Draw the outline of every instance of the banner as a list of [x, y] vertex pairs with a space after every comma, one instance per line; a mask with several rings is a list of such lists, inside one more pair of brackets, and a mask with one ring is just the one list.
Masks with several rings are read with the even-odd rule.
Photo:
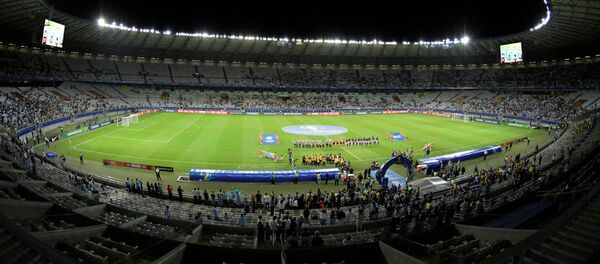
[[61, 133], [61, 138], [65, 138], [73, 136], [79, 134], [84, 133], [86, 131], [85, 128], [82, 128], [73, 130], [67, 131], [65, 131]]
[[185, 113], [202, 114], [206, 114], [223, 115], [230, 115], [234, 113], [232, 112], [217, 110], [187, 110], [181, 109], [176, 111], [179, 113]]
[[148, 110], [139, 112], [138, 115], [143, 115], [155, 112], [157, 112], [160, 110], [154, 109], [152, 110]]
[[389, 139], [395, 142], [398, 142], [404, 140], [404, 136], [403, 133], [399, 132], [387, 132], [386, 135]]
[[103, 163], [104, 165], [117, 166], [142, 169], [149, 170], [154, 170], [158, 168], [162, 171], [174, 172], [174, 167], [160, 166], [143, 164], [127, 162], [111, 160], [103, 159]]
[[279, 139], [277, 134], [275, 133], [271, 133], [273, 134], [260, 134], [259, 138], [261, 146], [262, 145], [278, 145], [279, 143]]
[[521, 138], [505, 142], [500, 145], [505, 149], [509, 146], [509, 145], [518, 143], [528, 141], [529, 139], [529, 137], [523, 137]]
[[410, 111], [406, 110], [388, 110], [381, 112], [384, 114], [394, 114], [407, 113]]
[[453, 116], [450, 114], [446, 114], [437, 112], [425, 111], [414, 111], [414, 113], [419, 113], [423, 114], [436, 116], [441, 117], [451, 118]]
[[51, 136], [49, 137], [49, 141], [52, 142], [54, 142], [60, 139], [60, 135], [58, 133], [57, 135]]
[[266, 158], [271, 159], [277, 159], [278, 157], [276, 153], [266, 151], [262, 151], [262, 156], [260, 156]]
[[113, 123], [111, 122], [113, 121], [106, 121], [98, 124], [90, 125], [88, 127], [88, 131], [91, 130], [97, 129], [101, 127], [107, 126]]
[[504, 122], [504, 125], [515, 127], [528, 128], [529, 128], [529, 125], [528, 124], [518, 123]]
[[174, 168], [173, 167], [159, 166], [155, 166], [157, 165], [153, 166], [156, 168], [154, 169], [159, 169], [160, 171], [173, 172], [174, 172]]
[[472, 120], [475, 120], [477, 122], [491, 124], [498, 125], [501, 123], [496, 120], [492, 120], [479, 118], [476, 118]]
[[309, 112], [305, 114], [307, 115], [314, 116], [334, 116], [341, 115], [341, 113], [339, 112]]

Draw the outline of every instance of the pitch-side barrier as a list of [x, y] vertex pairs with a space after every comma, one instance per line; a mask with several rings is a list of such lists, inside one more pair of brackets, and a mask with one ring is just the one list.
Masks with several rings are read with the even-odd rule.
[[293, 182], [296, 171], [298, 174], [298, 181], [302, 182], [311, 181], [315, 181], [318, 172], [323, 183], [327, 174], [329, 181], [334, 182], [335, 176], [341, 174], [338, 168], [330, 168], [326, 169], [301, 170], [260, 171], [224, 170], [200, 169], [191, 169], [189, 175], [191, 181], [208, 181], [231, 182], [270, 182], [273, 174], [276, 182]]
[[452, 163], [462, 161], [479, 158], [486, 155], [490, 155], [496, 153], [502, 152], [502, 147], [498, 145], [492, 145], [494, 146], [489, 146], [475, 149], [471, 150], [463, 151], [429, 158], [419, 159], [417, 167], [419, 170], [436, 169], [441, 168], [442, 164]]

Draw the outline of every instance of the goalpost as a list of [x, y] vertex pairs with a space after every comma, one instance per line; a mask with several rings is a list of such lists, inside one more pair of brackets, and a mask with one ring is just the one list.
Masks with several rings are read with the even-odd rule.
[[464, 123], [468, 123], [470, 120], [469, 115], [465, 114], [452, 114], [452, 120], [457, 121], [463, 121]]
[[121, 119], [121, 126], [126, 127], [127, 127], [131, 124], [138, 124], [139, 114], [133, 114], [125, 117], [123, 117]]

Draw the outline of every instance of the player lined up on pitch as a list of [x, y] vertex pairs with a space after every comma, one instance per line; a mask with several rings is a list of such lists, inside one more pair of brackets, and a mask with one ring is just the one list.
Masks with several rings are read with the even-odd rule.
[[312, 155], [306, 155], [302, 156], [302, 165], [323, 166], [327, 164], [332, 164], [336, 166], [337, 167], [343, 166], [346, 162], [346, 161], [342, 156], [341, 154], [316, 154]]
[[322, 139], [314, 140], [303, 139], [301, 140], [294, 140], [294, 148], [325, 148], [343, 146], [360, 146], [375, 145], [379, 144], [379, 138], [372, 136], [373, 137], [355, 138], [333, 139], [320, 140]]

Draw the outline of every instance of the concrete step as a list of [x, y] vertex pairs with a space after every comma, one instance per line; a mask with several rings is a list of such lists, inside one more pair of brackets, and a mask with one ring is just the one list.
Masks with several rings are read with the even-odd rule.
[[589, 205], [583, 210], [587, 210], [592, 212], [596, 214], [600, 214], [600, 205], [595, 203], [591, 205]]
[[528, 256], [524, 256], [521, 260], [522, 263], [527, 263], [536, 264], [540, 262], [535, 261], [531, 258]]
[[572, 226], [576, 228], [581, 231], [582, 231], [591, 236], [597, 239], [600, 239], [600, 230], [597, 226], [589, 225], [589, 224], [578, 221], [573, 221], [569, 223], [569, 226]]
[[562, 245], [555, 244], [552, 242], [543, 242], [540, 246], [547, 255], [565, 262], [570, 263], [581, 263], [585, 262], [587, 254], [583, 253], [579, 256], [578, 252], [571, 251]]
[[583, 246], [583, 247], [573, 243], [572, 244], [570, 240], [564, 240], [558, 239], [553, 236], [549, 239], [545, 241], [556, 247], [562, 248], [567, 251], [582, 255], [592, 255], [594, 252], [594, 247], [593, 245]]
[[556, 264], [569, 264], [567, 263], [550, 257], [544, 253], [540, 251], [535, 249], [531, 249], [527, 255], [528, 257], [534, 261], [534, 263]]
[[553, 241], [555, 242], [565, 244], [565, 246], [574, 249], [580, 250], [587, 253], [592, 253], [594, 252], [593, 248], [592, 250], [589, 249], [595, 247], [594, 242], [590, 241], [576, 237], [572, 237], [561, 234], [557, 234], [549, 238]]
[[588, 217], [584, 216], [580, 215], [582, 216], [578, 216], [572, 221], [575, 222], [581, 223], [594, 227], [598, 227], [600, 224], [600, 220], [592, 219]]
[[587, 218], [599, 220], [600, 218], [600, 212], [594, 212], [592, 211], [588, 208], [586, 208], [584, 212], [579, 213], [579, 215], [587, 217]]
[[582, 231], [575, 227], [571, 226], [566, 226], [564, 229], [565, 235], [569, 236], [570, 237], [579, 239], [580, 238], [584, 239], [588, 241], [592, 241], [592, 242], [600, 240], [598, 237], [588, 233], [589, 232]]

